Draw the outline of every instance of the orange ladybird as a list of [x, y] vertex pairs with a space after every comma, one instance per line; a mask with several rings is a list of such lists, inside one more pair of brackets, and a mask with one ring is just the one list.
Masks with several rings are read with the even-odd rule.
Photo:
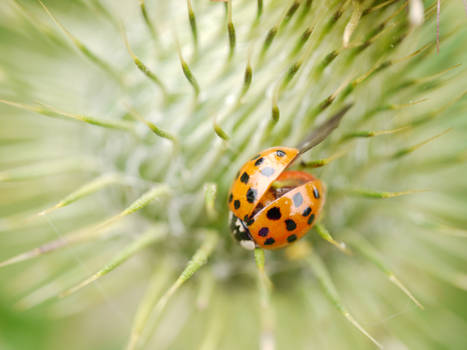
[[325, 189], [322, 182], [307, 172], [286, 170], [301, 154], [307, 151], [322, 141], [335, 129], [350, 106], [346, 106], [334, 116], [321, 125], [306, 138], [297, 148], [281, 147], [275, 147], [264, 150], [243, 165], [233, 183], [229, 194], [228, 203], [231, 212], [230, 226], [233, 237], [246, 249], [252, 249], [259, 247], [266, 249], [275, 249], [284, 247], [303, 237], [313, 225], [320, 214], [325, 201]]

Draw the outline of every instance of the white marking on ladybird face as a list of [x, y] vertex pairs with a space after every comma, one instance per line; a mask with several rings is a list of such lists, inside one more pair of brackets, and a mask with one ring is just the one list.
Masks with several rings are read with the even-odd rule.
[[246, 230], [242, 223], [241, 224], [241, 220], [237, 218], [236, 222], [235, 224], [238, 229], [238, 231], [242, 233], [246, 232]]
[[251, 240], [242, 240], [241, 239], [240, 244], [244, 249], [250, 250], [254, 250], [255, 248], [255, 243]]

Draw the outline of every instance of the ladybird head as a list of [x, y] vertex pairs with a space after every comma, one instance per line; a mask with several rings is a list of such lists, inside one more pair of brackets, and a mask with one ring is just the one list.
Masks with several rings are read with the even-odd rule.
[[244, 248], [248, 250], [252, 250], [257, 246], [252, 238], [248, 228], [246, 222], [240, 219], [231, 212], [230, 213], [230, 227], [231, 233], [234, 239]]

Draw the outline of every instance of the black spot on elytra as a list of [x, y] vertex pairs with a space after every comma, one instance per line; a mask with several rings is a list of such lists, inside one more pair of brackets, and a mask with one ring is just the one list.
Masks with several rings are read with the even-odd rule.
[[278, 220], [281, 218], [281, 214], [280, 209], [279, 207], [273, 207], [267, 211], [267, 215], [268, 219], [273, 220]]
[[271, 238], [267, 238], [264, 243], [264, 245], [271, 245], [275, 243], [275, 242], [274, 238], [270, 237]]
[[318, 190], [315, 186], [313, 189], [313, 194], [316, 199], [320, 198], [320, 195]]
[[277, 156], [279, 157], [283, 157], [287, 154], [285, 152], [281, 150], [277, 150], [276, 153]]
[[303, 211], [302, 216], [306, 217], [307, 216], [311, 213], [312, 210], [311, 207], [308, 207]]
[[262, 169], [261, 168], [260, 173], [263, 175], [267, 177], [268, 177], [274, 174], [275, 170], [271, 167], [266, 167]]
[[240, 181], [246, 184], [248, 183], [249, 179], [249, 175], [245, 172], [241, 175]]
[[308, 221], [308, 225], [312, 225], [311, 224], [313, 221], [315, 217], [315, 215], [313, 214], [309, 217]]
[[287, 238], [287, 240], [290, 244], [291, 243], [297, 240], [297, 236], [295, 234], [291, 234], [293, 235], [289, 235]]
[[255, 163], [255, 166], [259, 166], [260, 165], [264, 162], [264, 158], [260, 157], [262, 158], [257, 159]]
[[233, 195], [231, 194], [230, 193], [228, 200], [229, 203], [231, 203], [233, 199]]
[[247, 225], [247, 226], [251, 226], [254, 222], [254, 219], [253, 218], [249, 218], [249, 216], [247, 215], [245, 215], [244, 220]]
[[239, 200], [235, 200], [234, 203], [234, 207], [235, 209], [239, 209], [240, 208], [240, 204], [241, 204]]
[[289, 219], [285, 220], [286, 227], [288, 231], [292, 231], [296, 229], [297, 225], [296, 224], [293, 220]]
[[257, 194], [257, 190], [252, 188], [249, 188], [246, 194], [246, 198], [249, 203], [254, 203], [256, 199]]
[[301, 194], [302, 193], [295, 193], [297, 194], [293, 195], [293, 199], [292, 197], [295, 207], [299, 208], [298, 207], [303, 203], [303, 198]]
[[270, 230], [266, 227], [264, 227], [260, 229], [258, 233], [258, 235], [262, 237], [266, 237], [268, 235], [269, 231]]

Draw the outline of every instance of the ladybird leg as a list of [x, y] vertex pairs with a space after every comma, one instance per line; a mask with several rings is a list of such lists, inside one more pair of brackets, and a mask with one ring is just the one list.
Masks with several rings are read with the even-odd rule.
[[297, 147], [299, 150], [299, 154], [302, 154], [309, 150], [313, 147], [317, 145], [326, 139], [329, 134], [336, 128], [337, 128], [341, 120], [346, 113], [354, 104], [348, 104], [333, 116], [329, 119], [320, 125], [307, 136]]

